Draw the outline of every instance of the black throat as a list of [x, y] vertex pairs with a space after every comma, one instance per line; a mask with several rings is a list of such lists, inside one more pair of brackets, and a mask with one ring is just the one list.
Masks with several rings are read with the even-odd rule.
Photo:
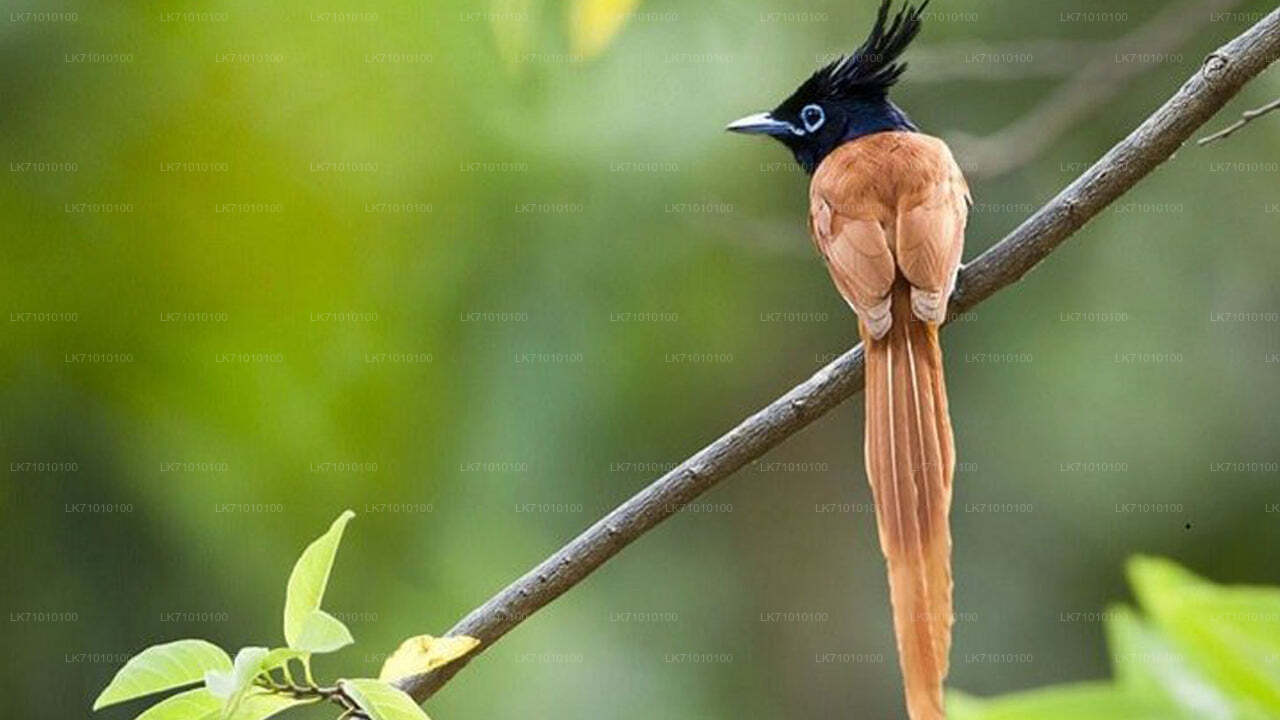
[[780, 138], [792, 151], [797, 161], [808, 174], [812, 175], [825, 157], [841, 145], [864, 136], [887, 131], [902, 131], [917, 132], [918, 128], [903, 111], [886, 97], [872, 100], [860, 99], [841, 104], [833, 125], [827, 132], [821, 132], [811, 136], [795, 136]]

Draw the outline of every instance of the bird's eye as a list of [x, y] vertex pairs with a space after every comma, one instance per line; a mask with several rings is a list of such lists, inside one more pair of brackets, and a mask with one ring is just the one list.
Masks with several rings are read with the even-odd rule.
[[800, 116], [805, 128], [809, 132], [815, 131], [821, 127], [825, 120], [825, 113], [819, 105], [811, 104], [804, 107], [801, 112]]

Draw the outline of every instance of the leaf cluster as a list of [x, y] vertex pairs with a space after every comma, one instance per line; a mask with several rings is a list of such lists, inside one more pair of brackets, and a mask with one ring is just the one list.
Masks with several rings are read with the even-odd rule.
[[[283, 620], [285, 646], [274, 648], [251, 646], [240, 649], [233, 660], [224, 650], [202, 639], [185, 639], [149, 647], [128, 660], [94, 702], [94, 710], [156, 693], [195, 686], [168, 697], [140, 714], [135, 720], [262, 720], [299, 706], [328, 701], [341, 708], [341, 717], [374, 720], [430, 720], [416, 702], [392, 683], [404, 677], [428, 672], [464, 656], [480, 643], [467, 636], [437, 638], [427, 635], [408, 638], [386, 661], [377, 679], [341, 679], [333, 686], [318, 685], [311, 672], [311, 658], [313, 654], [334, 652], [355, 642], [346, 625], [320, 607], [345, 526], [354, 515], [349, 509], [334, 521], [328, 531], [311, 543], [297, 560], [287, 584]], [[301, 681], [295, 679], [294, 665], [302, 670]]]

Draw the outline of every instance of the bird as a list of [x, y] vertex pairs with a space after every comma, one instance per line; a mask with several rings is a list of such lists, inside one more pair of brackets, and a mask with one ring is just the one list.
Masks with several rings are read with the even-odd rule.
[[913, 720], [945, 719], [943, 684], [948, 668], [953, 618], [952, 542], [949, 524], [955, 452], [938, 330], [944, 322], [960, 266], [971, 196], [961, 170], [945, 142], [921, 131], [888, 95], [907, 68], [900, 57], [920, 32], [926, 1], [917, 6], [906, 0], [890, 20], [893, 0], [882, 0], [871, 32], [860, 46], [817, 70], [775, 109], [742, 118], [725, 127], [732, 132], [771, 136], [786, 146], [810, 176], [808, 229], [838, 293], [854, 312], [865, 353], [865, 469], [874, 499], [880, 545], [886, 560], [894, 628], [908, 716]]

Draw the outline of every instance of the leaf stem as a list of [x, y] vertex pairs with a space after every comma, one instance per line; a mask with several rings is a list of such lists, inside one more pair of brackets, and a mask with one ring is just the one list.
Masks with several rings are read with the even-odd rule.
[[303, 657], [302, 662], [305, 674], [305, 678], [311, 687], [317, 687], [317, 684], [313, 678], [310, 663], [310, 656], [308, 655]]

